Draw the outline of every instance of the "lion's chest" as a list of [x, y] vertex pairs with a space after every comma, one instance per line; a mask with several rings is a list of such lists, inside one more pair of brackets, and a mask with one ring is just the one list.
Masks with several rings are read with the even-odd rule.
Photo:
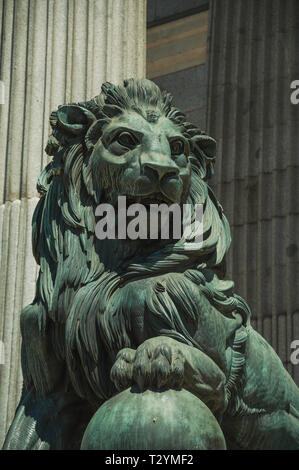
[[131, 347], [137, 346], [150, 337], [157, 336], [162, 334], [169, 335], [170, 332], [181, 335], [190, 341], [202, 333], [203, 338], [213, 337], [215, 326], [218, 321], [215, 311], [201, 293], [199, 287], [182, 273], [166, 273], [168, 274], [143, 279], [131, 282], [122, 287], [114, 298], [112, 307], [114, 311], [121, 311], [122, 318], [126, 323], [130, 332], [129, 336], [133, 339]]

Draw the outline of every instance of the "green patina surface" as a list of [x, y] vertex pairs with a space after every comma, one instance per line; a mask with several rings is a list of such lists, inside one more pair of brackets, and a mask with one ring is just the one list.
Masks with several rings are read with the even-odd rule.
[[[250, 310], [245, 301], [234, 292], [233, 282], [225, 279], [225, 256], [231, 242], [228, 222], [207, 181], [212, 175], [216, 152], [216, 142], [185, 119], [185, 115], [173, 106], [171, 96], [147, 80], [129, 79], [121, 87], [105, 83], [100, 94], [88, 102], [63, 105], [50, 115], [52, 131], [46, 150], [53, 158], [41, 174], [37, 186], [41, 196], [33, 218], [33, 253], [40, 267], [35, 299], [21, 313], [22, 345], [23, 395], [4, 445], [6, 449], [79, 449], [84, 432], [83, 448], [180, 448], [299, 449], [299, 392], [274, 350], [250, 325]], [[203, 204], [203, 244], [197, 245], [183, 238], [163, 240], [100, 239], [96, 237], [96, 207], [101, 203], [108, 203], [115, 207], [120, 194], [132, 203], [190, 204], [194, 222], [196, 204]], [[154, 423], [153, 413], [162, 418]], [[138, 393], [130, 392], [132, 385]]]

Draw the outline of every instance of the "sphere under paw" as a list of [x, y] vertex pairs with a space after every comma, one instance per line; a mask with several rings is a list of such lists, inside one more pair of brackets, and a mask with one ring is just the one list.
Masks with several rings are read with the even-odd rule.
[[221, 429], [216, 419], [212, 413], [202, 401], [186, 390], [167, 390], [162, 392], [150, 390], [139, 392], [137, 388], [133, 387], [122, 392], [111, 398], [100, 407], [91, 420], [84, 434], [81, 446], [82, 450], [175, 450], [226, 450], [225, 440]]

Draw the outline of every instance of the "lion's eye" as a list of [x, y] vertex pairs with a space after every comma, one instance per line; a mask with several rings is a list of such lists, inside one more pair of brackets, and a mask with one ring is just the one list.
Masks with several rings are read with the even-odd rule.
[[122, 132], [117, 136], [116, 140], [118, 143], [124, 147], [131, 149], [135, 147], [137, 144], [137, 139], [133, 135], [128, 132]]
[[184, 144], [182, 140], [175, 140], [170, 143], [171, 151], [172, 155], [179, 155], [183, 153], [184, 153]]

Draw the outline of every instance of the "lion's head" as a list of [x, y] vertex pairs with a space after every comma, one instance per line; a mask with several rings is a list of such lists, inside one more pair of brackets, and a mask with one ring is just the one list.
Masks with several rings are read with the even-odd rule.
[[[53, 369], [65, 373], [65, 363], [72, 386], [83, 397], [108, 396], [109, 392], [106, 377], [109, 372], [109, 353], [130, 344], [125, 318], [112, 325], [107, 318], [107, 306], [114, 293], [131, 280], [167, 272], [183, 271], [198, 265], [214, 269], [221, 264], [230, 243], [229, 227], [221, 207], [206, 182], [212, 173], [215, 156], [215, 141], [193, 125], [185, 121], [185, 115], [172, 105], [172, 97], [148, 80], [128, 79], [121, 87], [105, 83], [99, 96], [87, 102], [61, 106], [50, 115], [52, 131], [46, 150], [53, 158], [41, 174], [37, 186], [41, 196], [33, 221], [33, 251], [40, 268], [35, 301], [22, 312], [22, 328], [24, 348], [23, 369], [26, 384], [33, 384], [40, 393], [50, 390], [57, 378]], [[115, 203], [118, 195], [125, 195], [131, 201], [147, 204], [153, 202], [203, 204], [204, 210], [204, 238], [202, 246], [197, 247], [184, 240], [152, 243], [146, 246], [131, 242], [128, 246], [123, 240], [99, 241], [95, 235], [95, 207], [102, 202]], [[32, 342], [32, 334], [40, 339]]]

